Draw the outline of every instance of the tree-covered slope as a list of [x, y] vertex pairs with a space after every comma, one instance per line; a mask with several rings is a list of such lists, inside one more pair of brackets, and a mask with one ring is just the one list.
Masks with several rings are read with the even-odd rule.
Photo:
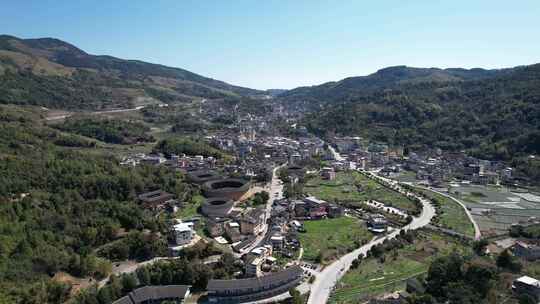
[[[435, 147], [456, 151], [467, 150], [482, 158], [502, 160], [517, 160], [532, 154], [540, 154], [540, 64], [517, 68], [494, 77], [462, 81], [437, 81], [403, 84], [382, 90], [363, 91], [334, 102], [325, 104], [322, 110], [312, 112], [305, 118], [305, 122], [312, 131], [321, 135], [337, 134], [352, 135], [358, 134], [366, 137], [412, 148]], [[535, 176], [540, 180], [538, 171]]]
[[110, 271], [110, 263], [98, 256], [95, 249], [119, 238], [123, 232], [129, 232], [128, 240], [139, 242], [127, 254], [132, 258], [146, 259], [163, 253], [167, 246], [154, 233], [164, 232], [164, 225], [141, 207], [136, 201], [136, 193], [161, 188], [189, 200], [192, 193], [191, 187], [184, 182], [181, 175], [165, 168], [151, 167], [124, 168], [119, 166], [115, 158], [98, 150], [89, 153], [64, 146], [66, 137], [73, 137], [84, 143], [84, 138], [57, 130], [44, 125], [38, 111], [28, 108], [0, 105], [0, 299], [9, 298], [8, 303], [59, 303], [69, 287], [51, 282], [51, 277], [58, 272], [66, 272], [74, 276], [101, 278]]
[[132, 106], [141, 103], [155, 101], [168, 102], [183, 101], [193, 97], [212, 98], [220, 98], [234, 96], [252, 96], [264, 94], [264, 92], [231, 85], [224, 82], [199, 75], [186, 70], [134, 60], [126, 60], [108, 56], [98, 56], [89, 54], [68, 43], [53, 38], [25, 39], [0, 34], [0, 103], [28, 104], [71, 109], [95, 109]]
[[455, 82], [484, 79], [507, 73], [507, 70], [461, 69], [416, 68], [404, 66], [396, 66], [382, 69], [372, 74], [365, 76], [351, 77], [335, 82], [329, 82], [324, 84], [308, 87], [302, 87], [287, 91], [279, 95], [280, 98], [288, 103], [293, 103], [305, 101], [309, 101], [313, 104], [325, 103], [344, 100], [353, 99], [359, 94], [397, 87], [407, 84], [429, 83], [433, 82], [438, 83]]

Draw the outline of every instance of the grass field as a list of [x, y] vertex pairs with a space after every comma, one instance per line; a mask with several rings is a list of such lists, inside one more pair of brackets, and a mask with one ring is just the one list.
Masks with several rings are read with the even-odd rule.
[[403, 210], [412, 211], [417, 208], [414, 202], [399, 193], [387, 188], [357, 172], [338, 172], [335, 180], [330, 181], [321, 179], [321, 177], [316, 177], [307, 181], [304, 190], [307, 193], [321, 199], [332, 202], [339, 202], [360, 203], [369, 200], [375, 200], [384, 203], [385, 205], [399, 208]]
[[424, 274], [428, 269], [430, 263], [435, 257], [448, 254], [455, 251], [461, 252], [465, 254], [470, 254], [471, 249], [449, 237], [433, 232], [420, 232], [413, 243], [395, 251], [395, 253], [386, 253], [385, 263], [381, 263], [379, 259], [375, 258], [364, 259], [358, 268], [348, 271], [336, 286], [336, 290], [331, 295], [329, 303], [360, 303], [364, 299], [385, 293], [404, 289], [406, 279]]
[[473, 224], [469, 219], [463, 207], [451, 199], [437, 193], [424, 189], [419, 189], [419, 191], [432, 200], [435, 200], [438, 206], [437, 218], [435, 220], [438, 224], [445, 228], [447, 228], [470, 237], [474, 237], [475, 233]]
[[362, 263], [359, 269], [346, 274], [342, 280], [338, 284], [338, 289], [332, 295], [330, 303], [355, 303], [362, 298], [383, 293], [387, 291], [403, 289], [405, 285], [405, 280], [411, 277], [417, 276], [426, 272], [428, 268], [427, 264], [418, 262], [402, 256], [398, 256], [395, 260], [388, 260], [383, 264], [379, 263], [377, 259], [369, 259]]
[[176, 217], [179, 218], [185, 219], [193, 217], [199, 215], [197, 211], [197, 210], [201, 205], [204, 201], [204, 197], [200, 195], [197, 195], [193, 197], [192, 202], [186, 202], [186, 204], [175, 213]]
[[364, 223], [355, 218], [347, 217], [340, 218], [308, 221], [303, 222], [306, 232], [298, 234], [300, 242], [304, 250], [303, 260], [322, 262], [329, 261], [335, 258], [353, 250], [372, 238], [372, 234], [367, 229]]

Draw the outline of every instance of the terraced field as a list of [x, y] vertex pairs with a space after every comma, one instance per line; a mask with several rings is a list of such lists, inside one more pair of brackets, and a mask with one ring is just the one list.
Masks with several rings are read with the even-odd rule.
[[388, 292], [392, 292], [404, 289], [406, 280], [410, 278], [420, 276], [427, 272], [430, 262], [435, 258], [442, 255], [446, 255], [452, 252], [460, 252], [466, 255], [471, 254], [471, 249], [453, 238], [434, 232], [429, 232], [422, 230], [417, 236], [413, 244], [406, 245], [402, 248], [386, 253], [384, 262], [377, 258], [371, 257], [363, 260], [358, 268], [349, 270], [336, 286], [336, 290], [331, 295], [329, 303], [339, 304], [360, 303], [365, 300], [378, 295]]

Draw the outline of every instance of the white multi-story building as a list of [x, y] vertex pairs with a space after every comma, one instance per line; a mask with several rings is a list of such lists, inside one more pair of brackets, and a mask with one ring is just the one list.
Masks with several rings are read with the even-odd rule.
[[183, 222], [177, 224], [173, 226], [173, 232], [175, 241], [177, 245], [184, 245], [190, 243], [194, 236], [193, 225], [195, 225], [191, 222]]

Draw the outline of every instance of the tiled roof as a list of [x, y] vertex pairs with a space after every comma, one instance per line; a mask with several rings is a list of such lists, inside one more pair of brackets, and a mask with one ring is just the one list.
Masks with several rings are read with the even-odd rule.
[[157, 191], [153, 191], [141, 194], [137, 197], [142, 201], [150, 203], [158, 201], [167, 200], [173, 198], [173, 195], [164, 191], [160, 190], [155, 190]]
[[113, 304], [133, 304], [133, 303], [129, 296], [125, 296], [113, 302]]
[[282, 271], [260, 277], [244, 279], [228, 280], [209, 280], [207, 287], [208, 291], [220, 291], [240, 289], [252, 289], [256, 291], [270, 288], [271, 285], [278, 284], [285, 284], [298, 278], [302, 275], [303, 271], [300, 266], [293, 266]]
[[167, 285], [163, 286], [145, 286], [132, 291], [128, 295], [117, 300], [112, 304], [138, 304], [150, 300], [154, 300], [174, 298], [183, 299], [188, 294], [190, 286], [188, 285]]

